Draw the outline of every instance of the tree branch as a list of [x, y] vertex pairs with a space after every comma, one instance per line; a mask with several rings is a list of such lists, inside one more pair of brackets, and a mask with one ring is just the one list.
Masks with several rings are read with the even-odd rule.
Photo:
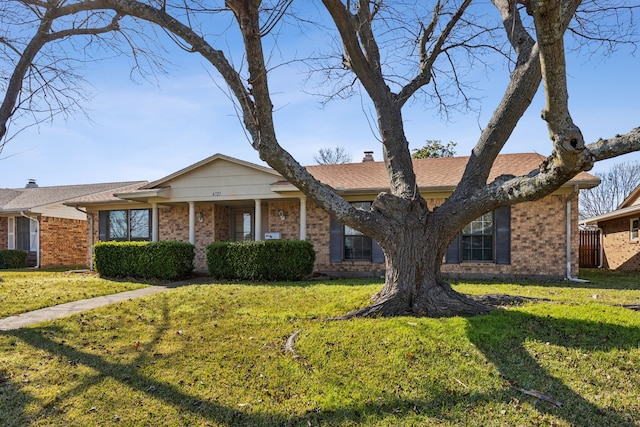
[[15, 112], [16, 103], [22, 89], [23, 80], [35, 57], [47, 41], [47, 34], [51, 28], [53, 22], [51, 18], [45, 14], [35, 34], [21, 55], [10, 78], [2, 105], [0, 105], [0, 141], [4, 140], [7, 130], [7, 124]]
[[433, 64], [443, 50], [443, 47], [456, 25], [461, 19], [465, 11], [471, 3], [471, 0], [465, 0], [456, 11], [448, 22], [445, 28], [439, 36], [430, 54], [425, 52], [426, 38], [430, 36], [437, 21], [437, 18], [441, 8], [439, 0], [434, 8], [432, 21], [423, 34], [420, 45], [420, 62], [418, 74], [406, 85], [402, 89], [397, 97], [397, 101], [401, 106], [422, 87], [430, 82]]
[[581, 132], [570, 116], [568, 102], [568, 93], [566, 77], [566, 66], [564, 42], [564, 34], [566, 27], [562, 26], [563, 18], [560, 0], [535, 0], [527, 3], [533, 17], [537, 35], [540, 52], [541, 67], [545, 91], [546, 105], [542, 112], [542, 117], [548, 124], [549, 132], [559, 159], [570, 163], [574, 161], [575, 155], [584, 148], [584, 140]]
[[[366, 34], [370, 31], [371, 19], [368, 9], [367, 1], [360, 0], [360, 9], [356, 19], [342, 2], [338, 0], [323, 0], [324, 5], [332, 17], [343, 43], [345, 54], [345, 62], [356, 75], [369, 95], [375, 102], [376, 94], [381, 91], [389, 91], [385, 84], [379, 62], [380, 58], [376, 55], [377, 47], [374, 40], [367, 40], [363, 37], [362, 41], [368, 48], [368, 56], [363, 52], [359, 36], [361, 30]], [[366, 11], [362, 11], [362, 2], [365, 6]]]

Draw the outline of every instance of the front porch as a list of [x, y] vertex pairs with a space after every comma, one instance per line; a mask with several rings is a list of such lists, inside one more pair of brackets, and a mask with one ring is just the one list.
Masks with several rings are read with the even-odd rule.
[[169, 240], [187, 241], [195, 246], [195, 271], [206, 271], [206, 246], [215, 241], [258, 241], [268, 239], [296, 239], [305, 240], [307, 236], [307, 211], [305, 198], [266, 201], [261, 199], [213, 202], [208, 201], [180, 203], [153, 203], [151, 209], [151, 241]]

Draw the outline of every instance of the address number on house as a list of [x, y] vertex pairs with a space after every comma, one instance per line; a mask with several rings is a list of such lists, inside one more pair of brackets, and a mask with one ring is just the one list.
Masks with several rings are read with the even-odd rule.
[[214, 191], [212, 194], [213, 197], [218, 197], [222, 196], [222, 192], [220, 191]]

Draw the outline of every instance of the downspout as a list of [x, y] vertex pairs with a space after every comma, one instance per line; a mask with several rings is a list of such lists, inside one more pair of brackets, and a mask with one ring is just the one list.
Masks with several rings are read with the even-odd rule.
[[596, 267], [600, 269], [603, 268], [604, 262], [604, 233], [602, 229], [598, 225], [597, 227], [599, 239], [599, 265]]
[[77, 206], [74, 206], [75, 209], [80, 212], [85, 214], [87, 216], [89, 225], [88, 253], [89, 259], [89, 270], [93, 272], [93, 248], [94, 240], [93, 242], [94, 236], [94, 214], [88, 212], [88, 211], [81, 209]]
[[35, 268], [40, 268], [40, 223], [38, 219], [33, 217], [31, 217], [25, 214], [24, 211], [20, 211], [20, 215], [36, 223], [36, 264]]
[[572, 263], [571, 254], [572, 221], [571, 216], [571, 206], [572, 198], [578, 193], [579, 189], [578, 185], [574, 185], [574, 187], [572, 191], [567, 198], [566, 205], [566, 275], [565, 280], [576, 282], [585, 283], [589, 280], [580, 279], [571, 275], [572, 271], [571, 267]]

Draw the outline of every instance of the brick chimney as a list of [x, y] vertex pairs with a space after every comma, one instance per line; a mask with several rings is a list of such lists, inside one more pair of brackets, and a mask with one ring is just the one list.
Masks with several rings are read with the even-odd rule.
[[373, 151], [365, 151], [364, 153], [364, 157], [362, 161], [363, 162], [373, 162], [374, 160], [373, 155]]
[[28, 179], [28, 181], [25, 187], [26, 188], [37, 188], [39, 187], [35, 179]]

